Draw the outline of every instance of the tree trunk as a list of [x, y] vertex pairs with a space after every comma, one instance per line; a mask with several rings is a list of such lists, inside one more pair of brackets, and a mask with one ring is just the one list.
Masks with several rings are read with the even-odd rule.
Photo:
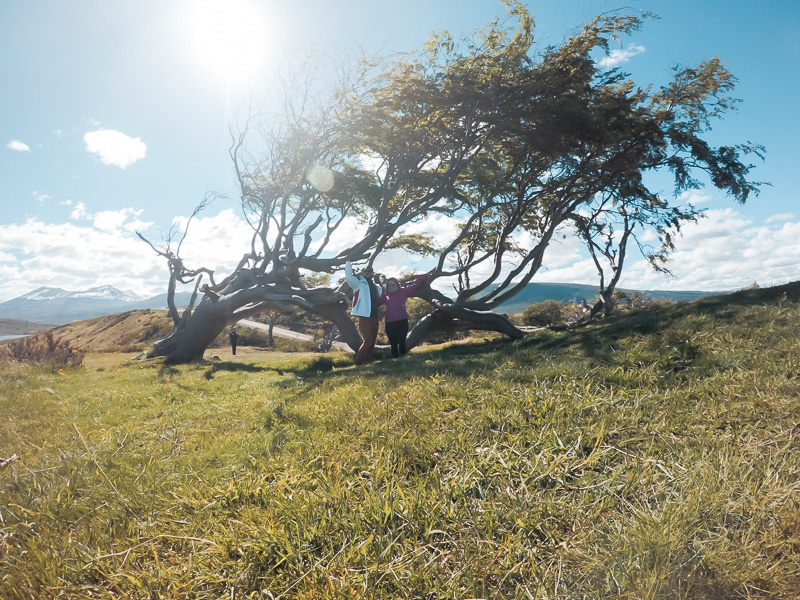
[[354, 322], [348, 313], [347, 303], [341, 303], [339, 304], [326, 304], [315, 307], [312, 312], [317, 315], [333, 323], [337, 328], [341, 337], [348, 346], [355, 352], [357, 352], [363, 341]]
[[603, 290], [600, 292], [598, 301], [593, 305], [589, 315], [589, 321], [602, 311], [604, 319], [612, 315], [615, 307], [614, 296], [615, 288], [613, 288]]
[[269, 286], [255, 285], [233, 291], [227, 295], [207, 294], [193, 312], [187, 312], [170, 335], [154, 344], [154, 356], [165, 357], [167, 363], [174, 364], [201, 361], [206, 350], [224, 329], [240, 320], [269, 311], [289, 312], [298, 308], [320, 316], [336, 325], [348, 345], [355, 350], [361, 345], [361, 338], [347, 311], [348, 303], [343, 295], [328, 288], [300, 289], [287, 286]]
[[487, 312], [480, 312], [455, 306], [446, 306], [436, 310], [421, 320], [410, 333], [407, 340], [407, 348], [410, 349], [417, 346], [439, 331], [450, 331], [477, 330], [501, 332], [513, 339], [521, 339], [526, 334], [511, 323], [505, 315]]
[[224, 302], [216, 302], [206, 298], [198, 305], [190, 318], [182, 321], [178, 328], [167, 337], [156, 342], [153, 347], [155, 356], [164, 356], [168, 364], [176, 364], [202, 361], [205, 351], [225, 328], [233, 322], [231, 318], [232, 312], [231, 307]]

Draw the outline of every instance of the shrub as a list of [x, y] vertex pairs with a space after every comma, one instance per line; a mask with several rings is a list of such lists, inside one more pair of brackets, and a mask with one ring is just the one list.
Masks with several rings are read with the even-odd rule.
[[421, 298], [409, 298], [406, 303], [406, 309], [409, 316], [409, 328], [413, 328], [418, 323], [426, 316], [430, 314], [434, 311], [433, 305]]
[[83, 363], [84, 354], [81, 350], [74, 348], [66, 341], [55, 341], [52, 331], [9, 341], [0, 347], [0, 362], [23, 362], [52, 364], [54, 368], [65, 366], [79, 366]]
[[643, 310], [652, 307], [654, 303], [654, 300], [644, 292], [638, 291], [634, 291], [625, 296], [626, 307], [630, 310]]
[[142, 342], [150, 343], [168, 336], [172, 329], [171, 323], [163, 322], [165, 323], [152, 323], [144, 329], [137, 341]]
[[544, 327], [554, 325], [563, 321], [562, 313], [565, 307], [564, 303], [553, 300], [546, 300], [541, 302], [529, 305], [522, 313], [522, 317], [524, 325]]

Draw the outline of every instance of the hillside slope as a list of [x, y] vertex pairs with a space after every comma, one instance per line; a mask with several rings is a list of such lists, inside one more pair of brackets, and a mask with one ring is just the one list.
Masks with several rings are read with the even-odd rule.
[[0, 319], [0, 336], [9, 335], [27, 335], [51, 329], [57, 326], [57, 324], [34, 323], [34, 322], [12, 319]]
[[78, 321], [56, 327], [51, 331], [56, 342], [67, 342], [72, 347], [85, 352], [138, 352], [143, 350], [155, 341], [164, 337], [172, 331], [172, 324], [166, 310], [155, 310], [146, 309], [130, 311]]
[[156, 363], [131, 363], [111, 369], [13, 367], [0, 372], [0, 470], [0, 598], [220, 598], [409, 599], [476, 598], [711, 600], [746, 599], [796, 600], [800, 577], [800, 283], [623, 314], [573, 331], [540, 330], [518, 341], [497, 340], [416, 351], [406, 357], [356, 368], [349, 357], [299, 358], [276, 363], [241, 360], [169, 367]]
[[[579, 303], [584, 300], [588, 302], [594, 302], [598, 295], [598, 287], [594, 285], [559, 283], [530, 283], [517, 294], [498, 309], [506, 313], [520, 313], [529, 305], [547, 300], [554, 300], [567, 303]], [[720, 294], [720, 292], [647, 290], [642, 292], [647, 296], [656, 300], [691, 301], [706, 297]], [[621, 291], [629, 294], [640, 291], [620, 288]]]

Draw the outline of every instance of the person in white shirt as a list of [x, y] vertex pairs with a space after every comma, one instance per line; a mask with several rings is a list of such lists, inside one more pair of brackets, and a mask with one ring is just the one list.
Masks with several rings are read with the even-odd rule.
[[355, 356], [354, 363], [360, 365], [372, 362], [379, 326], [379, 304], [378, 299], [379, 291], [373, 280], [374, 273], [370, 265], [360, 273], [354, 274], [351, 263], [347, 261], [345, 265], [345, 278], [347, 283], [353, 290], [353, 301], [351, 311], [352, 315], [358, 317], [358, 326], [363, 342]]

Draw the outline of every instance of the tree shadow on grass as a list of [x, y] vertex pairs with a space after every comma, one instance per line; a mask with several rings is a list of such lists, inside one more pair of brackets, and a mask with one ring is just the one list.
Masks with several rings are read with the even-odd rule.
[[248, 363], [232, 362], [216, 362], [211, 364], [204, 374], [207, 379], [211, 379], [217, 372], [239, 372], [256, 373], [273, 370], [266, 366]]
[[800, 301], [800, 281], [772, 288], [745, 290], [727, 295], [713, 296], [690, 302], [662, 305], [632, 313], [623, 313], [576, 328], [561, 330], [544, 330], [514, 341], [504, 338], [462, 343], [429, 350], [422, 346], [399, 360], [382, 357], [370, 365], [356, 367], [349, 356], [330, 357], [324, 355], [307, 362], [297, 362], [291, 365], [258, 365], [231, 362], [217, 363], [210, 367], [208, 377], [219, 371], [274, 372], [280, 375], [293, 374], [301, 381], [287, 381], [284, 386], [294, 388], [298, 392], [312, 388], [324, 380], [360, 378], [368, 382], [389, 377], [426, 378], [442, 375], [465, 378], [492, 373], [501, 364], [535, 365], [542, 353], [563, 351], [573, 347], [579, 348], [582, 356], [595, 364], [609, 364], [614, 361], [615, 347], [622, 340], [636, 336], [658, 336], [672, 324], [690, 316], [704, 315], [726, 321], [737, 317], [740, 307]]
[[[602, 321], [593, 322], [581, 327], [559, 330], [543, 330], [519, 340], [498, 339], [453, 345], [431, 351], [417, 348], [415, 352], [400, 360], [384, 360], [364, 368], [358, 375], [370, 379], [405, 373], [410, 377], [427, 377], [446, 374], [451, 376], [468, 378], [493, 372], [500, 364], [508, 362], [521, 365], [535, 364], [542, 353], [563, 351], [577, 347], [581, 355], [593, 364], [612, 364], [616, 359], [616, 349], [623, 340], [637, 337], [650, 338], [653, 344], [662, 344], [660, 336], [674, 325], [691, 316], [706, 316], [719, 321], [728, 321], [738, 318], [742, 309], [752, 306], [778, 306], [782, 303], [800, 303], [800, 281], [770, 288], [742, 290], [731, 294], [711, 296], [694, 301], [669, 304], [658, 304], [654, 307], [631, 313], [620, 313]], [[483, 358], [491, 360], [472, 360], [476, 358]]]

